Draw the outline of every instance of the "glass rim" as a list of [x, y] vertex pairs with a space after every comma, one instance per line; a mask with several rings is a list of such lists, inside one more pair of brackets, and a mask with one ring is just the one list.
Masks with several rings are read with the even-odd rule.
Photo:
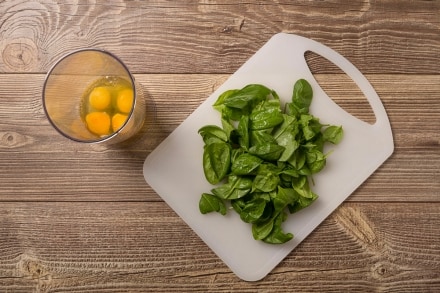
[[[126, 65], [119, 57], [109, 51], [104, 49], [94, 48], [82, 48], [70, 52], [64, 55], [57, 60], [51, 67], [47, 73], [44, 80], [42, 94], [43, 109], [46, 117], [52, 126], [61, 134], [65, 137], [71, 140], [82, 143], [87, 144], [94, 144], [106, 142], [117, 136], [125, 127], [133, 117], [133, 113], [137, 102], [136, 85], [135, 79]], [[76, 54], [82, 53], [85, 52], [96, 52], [105, 54], [109, 56], [118, 62], [123, 68], [127, 73], [130, 79], [129, 81], [132, 85], [133, 91], [133, 104], [131, 109], [126, 120], [122, 126], [116, 131], [104, 137], [90, 140], [86, 140], [77, 138], [70, 135], [61, 130], [52, 119], [49, 114], [46, 105], [46, 98], [45, 96], [48, 80], [50, 76], [58, 65], [64, 60]]]

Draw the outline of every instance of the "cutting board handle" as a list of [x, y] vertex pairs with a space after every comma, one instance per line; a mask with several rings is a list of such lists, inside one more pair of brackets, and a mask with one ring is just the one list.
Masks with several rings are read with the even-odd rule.
[[379, 97], [370, 83], [362, 73], [350, 62], [344, 57], [332, 49], [318, 42], [304, 37], [285, 33], [281, 33], [282, 37], [289, 37], [300, 38], [301, 42], [294, 42], [297, 46], [300, 43], [303, 45], [302, 50], [303, 57], [308, 50], [325, 58], [341, 69], [346, 74], [353, 80], [367, 99], [372, 109], [376, 119], [376, 122], [371, 126], [384, 129], [391, 129], [387, 114]]

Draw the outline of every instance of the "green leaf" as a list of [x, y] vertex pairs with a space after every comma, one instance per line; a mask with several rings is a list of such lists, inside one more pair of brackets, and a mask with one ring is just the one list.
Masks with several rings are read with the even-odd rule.
[[262, 85], [256, 84], [250, 84], [239, 90], [232, 93], [223, 99], [223, 103], [227, 106], [233, 108], [241, 109], [243, 110], [252, 108], [253, 106], [267, 98], [267, 97], [272, 91], [266, 87]]
[[250, 188], [248, 189], [234, 189], [231, 185], [227, 184], [225, 184], [221, 186], [210, 191], [216, 196], [223, 199], [227, 200], [238, 199], [243, 197], [247, 195], [251, 190]]
[[282, 139], [279, 140], [279, 144], [283, 146], [284, 150], [282, 154], [278, 160], [283, 162], [288, 161], [299, 147], [299, 143], [295, 138], [293, 133], [285, 133], [282, 138]]
[[222, 127], [228, 139], [229, 140], [230, 140], [231, 134], [235, 129], [231, 122], [225, 117], [222, 117], [221, 120]]
[[263, 145], [267, 143], [273, 144], [277, 144], [277, 142], [273, 136], [271, 134], [264, 130], [260, 130], [256, 131], [255, 130], [250, 132], [250, 146]]
[[253, 155], [246, 153], [244, 153], [234, 160], [234, 161], [231, 168], [232, 174], [239, 175], [248, 175], [258, 168], [258, 167], [263, 161], [262, 159]]
[[313, 91], [310, 84], [304, 79], [299, 79], [294, 85], [292, 99], [292, 103], [293, 107], [295, 110], [295, 114], [300, 114], [307, 113], [309, 112], [309, 108], [311, 104], [313, 96]]
[[253, 146], [249, 149], [249, 153], [250, 153], [259, 157], [267, 161], [274, 161], [278, 160], [282, 153], [283, 153], [285, 149], [284, 147], [277, 144], [271, 143], [265, 143], [261, 144], [258, 144]]
[[342, 126], [328, 126], [323, 132], [323, 137], [324, 141], [327, 141], [333, 144], [338, 144], [342, 139], [343, 135], [343, 131]]
[[230, 146], [226, 143], [213, 143], [205, 145], [204, 149], [203, 158], [203, 167], [205, 176], [208, 182], [212, 184], [216, 184], [220, 182], [224, 178], [228, 172], [231, 164], [230, 163], [231, 155]]
[[202, 214], [204, 214], [212, 212], [218, 212], [224, 216], [227, 212], [226, 206], [222, 200], [215, 196], [207, 193], [203, 193], [200, 199], [199, 204], [199, 209]]
[[281, 244], [289, 241], [293, 238], [293, 234], [289, 233], [284, 233], [282, 227], [281, 228], [282, 223], [286, 220], [288, 214], [284, 213], [280, 213], [273, 221], [273, 228], [271, 232], [263, 239], [264, 242], [272, 244]]
[[273, 219], [270, 219], [266, 221], [261, 223], [254, 223], [252, 226], [252, 233], [255, 240], [262, 240], [268, 236], [271, 232], [272, 231], [274, 226], [274, 222]]
[[233, 164], [237, 159], [239, 157], [243, 154], [247, 153], [244, 149], [240, 148], [233, 148], [231, 152], [231, 164]]
[[239, 176], [232, 174], [228, 176], [228, 183], [231, 183], [233, 187], [234, 188], [243, 190], [248, 189], [250, 189], [252, 186], [253, 182], [251, 178], [243, 176]]
[[288, 115], [283, 114], [283, 123], [278, 127], [274, 130], [273, 136], [276, 140], [279, 145], [284, 147], [284, 151], [278, 160], [283, 162], [288, 160], [299, 146], [299, 142], [295, 138], [298, 132], [297, 120], [293, 117]]
[[222, 105], [224, 105], [224, 101], [230, 96], [239, 91], [238, 89], [231, 89], [233, 90], [228, 90], [219, 95], [219, 96], [216, 101], [213, 105], [214, 107]]
[[293, 188], [283, 188], [279, 186], [278, 187], [276, 196], [272, 199], [274, 205], [275, 213], [278, 213], [284, 210], [289, 204], [293, 204], [298, 200], [299, 196], [295, 191]]
[[289, 164], [294, 167], [294, 169], [298, 171], [302, 169], [303, 169], [304, 165], [305, 165], [306, 159], [305, 153], [306, 151], [301, 148], [298, 148], [294, 153], [288, 160]]
[[293, 204], [288, 206], [289, 211], [290, 213], [294, 213], [303, 209], [311, 205], [318, 197], [319, 196], [314, 193], [313, 192], [311, 197], [301, 197]]
[[227, 142], [228, 138], [228, 136], [224, 130], [218, 126], [214, 125], [208, 125], [199, 129], [198, 133], [202, 136], [204, 142], [207, 144], [218, 142]]
[[245, 202], [243, 200], [243, 196], [242, 198], [236, 199], [231, 200], [231, 205], [234, 210], [240, 215], [245, 205]]
[[300, 176], [297, 170], [294, 169], [289, 166], [290, 167], [285, 167], [280, 174], [280, 179], [282, 183], [280, 186], [283, 187], [291, 187], [292, 185], [292, 180]]
[[228, 182], [222, 185], [211, 190], [212, 193], [216, 196], [223, 199], [236, 199], [241, 198], [248, 194], [251, 190], [253, 181], [249, 178], [232, 175], [228, 176]]
[[276, 128], [273, 132], [273, 137], [277, 140], [278, 140], [280, 136], [287, 132], [287, 133], [294, 132], [295, 134], [298, 132], [297, 127], [297, 119], [293, 116], [288, 115], [286, 114], [282, 114], [283, 118], [283, 123]]
[[236, 89], [232, 89], [234, 90], [228, 90], [224, 92], [221, 94], [213, 105], [213, 108], [221, 113], [223, 119], [223, 117], [227, 120], [228, 120], [235, 116], [235, 113], [228, 107], [224, 104], [224, 100], [228, 97], [239, 90]]
[[325, 167], [326, 163], [326, 158], [324, 154], [320, 151], [316, 149], [313, 149], [306, 152], [306, 160], [309, 168], [308, 168], [312, 174], [318, 173], [320, 171]]
[[265, 210], [266, 205], [266, 201], [265, 200], [261, 198], [257, 198], [257, 199], [251, 201], [245, 205], [240, 214], [240, 217], [244, 222], [249, 223], [253, 223], [258, 221], [263, 214]]
[[293, 178], [292, 181], [292, 187], [295, 189], [309, 189], [308, 178], [307, 176], [298, 176], [300, 177]]
[[321, 132], [322, 125], [319, 123], [319, 119], [309, 114], [303, 114], [302, 116], [301, 114], [299, 121], [304, 138], [308, 141], [315, 137], [315, 136]]
[[287, 209], [292, 213], [311, 205], [318, 197], [311, 189], [309, 181], [313, 182], [311, 175], [320, 171], [325, 167], [327, 157], [324, 153], [324, 144], [328, 142], [336, 144], [343, 138], [342, 126], [322, 125], [318, 118], [309, 113], [313, 95], [312, 87], [306, 80], [300, 79], [294, 85], [291, 103], [286, 103], [283, 114], [278, 93], [262, 85], [250, 84], [238, 90], [229, 90], [220, 95], [213, 107], [221, 113], [221, 127], [208, 125], [198, 130], [204, 141], [203, 165], [205, 176], [211, 184], [223, 183], [211, 189], [211, 194], [203, 194], [199, 203], [199, 208], [202, 213], [216, 211], [222, 214], [226, 213], [225, 201], [229, 201], [232, 207], [240, 216], [243, 221], [252, 224], [252, 234], [255, 239], [274, 244], [285, 243], [293, 238], [293, 234], [284, 232], [281, 225], [287, 218]]
[[283, 121], [284, 120], [279, 108], [275, 108], [269, 107], [271, 108], [265, 108], [253, 111], [250, 116], [250, 125], [252, 130], [260, 130], [272, 128], [282, 123]]
[[314, 196], [314, 194], [311, 189], [309, 185], [308, 179], [309, 178], [305, 175], [302, 176], [293, 180], [292, 181], [292, 186], [296, 193], [298, 193], [298, 195], [304, 198], [313, 198]]
[[324, 151], [324, 147], [325, 141], [322, 133], [318, 133], [313, 139], [313, 140], [308, 143], [310, 143], [314, 145], [314, 148], [322, 152]]
[[276, 174], [272, 172], [259, 172], [256, 176], [253, 182], [253, 190], [258, 190], [264, 192], [270, 192], [276, 189], [280, 182], [279, 176]]
[[238, 124], [237, 131], [239, 135], [239, 144], [244, 150], [248, 150], [249, 148], [250, 143], [249, 130], [249, 116], [247, 115], [243, 115], [240, 119]]

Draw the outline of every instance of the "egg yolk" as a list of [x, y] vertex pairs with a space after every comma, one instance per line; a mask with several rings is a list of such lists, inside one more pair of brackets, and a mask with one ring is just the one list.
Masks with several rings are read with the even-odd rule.
[[123, 113], [128, 113], [132, 110], [134, 96], [133, 95], [133, 90], [131, 89], [125, 89], [121, 91], [118, 94], [116, 102], [118, 110]]
[[92, 107], [97, 110], [104, 110], [108, 108], [111, 102], [111, 94], [109, 90], [107, 88], [103, 87], [95, 87], [89, 96], [89, 102]]
[[123, 114], [118, 113], [114, 115], [113, 114], [112, 121], [112, 129], [114, 132], [120, 129], [125, 122], [127, 120], [128, 116]]
[[88, 129], [92, 132], [98, 135], [105, 135], [109, 134], [111, 121], [110, 120], [110, 116], [105, 112], [92, 112], [88, 114], [87, 114], [85, 118]]

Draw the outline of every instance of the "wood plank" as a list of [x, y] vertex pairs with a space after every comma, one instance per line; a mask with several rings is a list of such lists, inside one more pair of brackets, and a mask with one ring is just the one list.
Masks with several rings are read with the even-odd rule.
[[[71, 0], [33, 1], [0, 1], [0, 292], [169, 292], [174, 291], [193, 292], [440, 292], [440, 114], [440, 1], [361, 0], [357, 1], [213, 0], [93, 1], [86, 3]], [[144, 158], [239, 67], [277, 32], [296, 33], [323, 43], [339, 52], [366, 74], [384, 103], [392, 125], [395, 143], [395, 153], [270, 274], [261, 281], [253, 283], [240, 281], [225, 265], [161, 199], [145, 182], [141, 173]], [[70, 51], [85, 47], [108, 49], [124, 60], [148, 94], [150, 109], [154, 109], [158, 119], [149, 122], [133, 140], [112, 147], [91, 146], [70, 142], [55, 132], [46, 119], [40, 102], [44, 75], [58, 58]], [[355, 116], [373, 124], [375, 118], [358, 88], [335, 66], [312, 52], [304, 55], [316, 79], [337, 104]]]
[[[46, 72], [58, 58], [73, 50], [86, 47], [95, 47], [109, 50], [121, 57], [135, 73], [232, 73], [252, 55], [273, 35], [280, 32], [296, 33], [328, 45], [346, 57], [365, 73], [439, 74], [440, 57], [440, 14], [440, 1], [347, 1], [343, 0], [327, 2], [255, 1], [244, 1], [226, 0], [221, 2], [205, 0], [196, 2], [190, 1], [120, 1], [116, 0], [78, 5], [76, 1], [25, 2], [16, 0], [0, 2], [0, 40], [0, 50], [3, 62], [0, 62], [0, 72]], [[314, 71], [322, 73], [329, 72], [330, 68], [312, 62]]]
[[[161, 199], [145, 183], [142, 174], [142, 164], [149, 153], [213, 92], [229, 75], [136, 75], [137, 79], [146, 90], [149, 97], [154, 101], [157, 119], [132, 140], [121, 145], [108, 148], [100, 145], [89, 146], [71, 142], [58, 134], [46, 120], [41, 104], [40, 91], [44, 76], [31, 74], [27, 75], [0, 75], [0, 201], [28, 200], [71, 201], [156, 201]], [[439, 168], [440, 164], [440, 136], [438, 129], [440, 122], [440, 101], [437, 96], [440, 91], [440, 75], [398, 75], [367, 75], [382, 100], [391, 119], [396, 149], [394, 155], [348, 199], [355, 201], [438, 201], [440, 192]], [[353, 115], [368, 118], [369, 105], [364, 101], [356, 86], [342, 75], [318, 74], [314, 76], [334, 100]], [[414, 84], [424, 87], [424, 98], [415, 100], [420, 91]]]
[[255, 283], [240, 281], [208, 247], [163, 203], [18, 203], [3, 203], [0, 208], [0, 287], [9, 292], [46, 292], [123, 291], [138, 292], [142, 291], [167, 292], [175, 290], [205, 292], [229, 292], [235, 290], [242, 292], [272, 292], [314, 291], [339, 292], [343, 291], [370, 292], [434, 292], [440, 290], [440, 231], [439, 204], [423, 203], [396, 204], [366, 203], [345, 203], [324, 222], [263, 280]]

